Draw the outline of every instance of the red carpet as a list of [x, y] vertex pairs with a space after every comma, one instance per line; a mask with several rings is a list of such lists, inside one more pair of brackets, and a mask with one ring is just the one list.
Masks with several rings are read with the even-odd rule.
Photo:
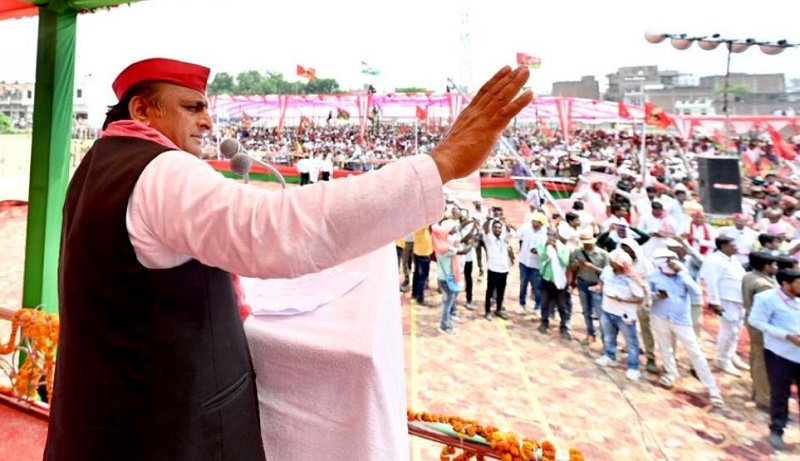
[[0, 400], [0, 450], [0, 460], [29, 461], [41, 461], [47, 434], [47, 422], [10, 406]]

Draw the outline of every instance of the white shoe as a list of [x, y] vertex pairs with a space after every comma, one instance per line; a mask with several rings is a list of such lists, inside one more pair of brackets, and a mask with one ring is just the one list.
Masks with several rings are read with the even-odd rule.
[[733, 355], [731, 362], [733, 366], [740, 370], [745, 371], [749, 371], [750, 369], [750, 365], [745, 362], [737, 355]]
[[725, 405], [723, 397], [719, 394], [713, 394], [715, 395], [710, 395], [710, 399], [709, 399], [712, 406], [716, 408], [723, 408]]
[[541, 317], [540, 310], [538, 309], [533, 309], [532, 313], [533, 315], [533, 319], [538, 319]]
[[736, 377], [741, 377], [742, 375], [741, 371], [734, 366], [733, 363], [729, 362], [724, 363], [716, 360], [715, 366], [720, 370], [726, 373]]
[[637, 381], [640, 379], [641, 375], [640, 370], [628, 369], [625, 375], [627, 379], [633, 381]]
[[615, 360], [613, 360], [606, 355], [605, 354], [595, 360], [596, 364], [602, 367], [615, 367], [617, 364]]
[[516, 312], [517, 314], [522, 315], [525, 313], [525, 306], [520, 305], [517, 309]]

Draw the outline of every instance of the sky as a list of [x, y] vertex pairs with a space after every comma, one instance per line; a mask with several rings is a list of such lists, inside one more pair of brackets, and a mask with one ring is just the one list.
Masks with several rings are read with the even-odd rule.
[[[167, 57], [204, 64], [216, 72], [236, 73], [251, 69], [282, 72], [288, 79], [294, 79], [296, 64], [315, 68], [319, 77], [334, 78], [345, 88], [357, 88], [368, 82], [384, 93], [400, 86], [416, 86], [444, 92], [448, 76], [473, 90], [505, 64], [514, 64], [516, 51], [542, 58], [542, 68], [533, 71], [529, 84], [538, 93], [550, 93], [552, 83], [594, 74], [604, 88], [607, 74], [623, 66], [650, 65], [700, 76], [724, 74], [726, 54], [722, 47], [708, 52], [695, 47], [678, 52], [666, 42], [654, 46], [643, 39], [645, 30], [701, 36], [719, 33], [731, 38], [800, 41], [797, 19], [800, 7], [798, 0], [773, 0], [759, 3], [711, 0], [551, 0], [406, 0], [395, 2], [360, 0], [263, 1], [259, 0], [150, 0], [79, 17], [76, 79], [87, 81], [90, 100], [102, 105], [115, 102], [109, 84], [124, 67], [137, 60], [152, 57]], [[0, 81], [34, 81], [37, 18], [0, 21]], [[800, 77], [800, 48], [786, 50], [782, 55], [768, 56], [754, 48], [732, 57], [732, 72], [766, 73], [781, 72], [790, 77]], [[462, 73], [462, 12], [469, 11], [471, 80]], [[361, 60], [380, 71], [380, 76], [368, 78], [361, 74]]]

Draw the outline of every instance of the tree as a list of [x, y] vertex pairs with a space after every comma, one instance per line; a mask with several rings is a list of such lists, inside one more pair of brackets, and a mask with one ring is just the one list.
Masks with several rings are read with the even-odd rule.
[[265, 80], [263, 75], [259, 71], [253, 70], [249, 70], [238, 74], [236, 78], [236, 83], [235, 94], [240, 95], [245, 95], [266, 94], [265, 89]]
[[323, 78], [321, 79], [311, 80], [303, 88], [305, 94], [332, 94], [341, 92], [338, 82], [333, 79]]
[[401, 88], [395, 88], [395, 92], [398, 93], [426, 93], [430, 91], [426, 89], [419, 87], [405, 87]]
[[263, 73], [256, 70], [248, 70], [238, 74], [235, 79], [230, 74], [223, 72], [216, 74], [208, 89], [210, 95], [224, 94], [237, 95], [297, 94], [328, 94], [341, 93], [342, 91], [336, 79], [321, 78], [304, 83], [300, 81], [287, 81], [282, 73], [267, 71]]
[[12, 121], [10, 117], [2, 113], [0, 113], [0, 133], [7, 133], [12, 130], [11, 129]]

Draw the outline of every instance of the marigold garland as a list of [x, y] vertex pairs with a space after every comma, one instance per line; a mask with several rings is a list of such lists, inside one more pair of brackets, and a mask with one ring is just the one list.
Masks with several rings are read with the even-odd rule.
[[8, 342], [0, 345], [0, 355], [10, 354], [17, 349], [17, 334], [21, 331], [21, 337], [28, 341], [27, 347], [29, 351], [22, 366], [11, 377], [13, 394], [18, 397], [31, 399], [36, 395], [39, 384], [44, 374], [48, 396], [48, 401], [52, 401], [52, 396], [55, 362], [55, 350], [58, 342], [59, 326], [59, 316], [34, 309], [19, 309], [12, 317], [11, 335]]
[[[556, 457], [556, 448], [550, 441], [544, 441], [540, 443], [532, 439], [521, 439], [515, 434], [511, 432], [503, 432], [493, 426], [483, 426], [475, 421], [455, 416], [438, 415], [426, 412], [414, 412], [410, 407], [407, 411], [407, 419], [411, 422], [421, 422], [449, 424], [462, 441], [467, 437], [481, 436], [490, 443], [490, 446], [502, 461], [554, 461]], [[456, 447], [447, 445], [443, 448], [440, 457], [440, 461], [468, 461], [474, 458], [478, 461], [483, 461], [484, 457], [462, 449], [462, 453], [457, 453]], [[582, 453], [577, 449], [569, 448], [569, 461], [585, 461]], [[541, 448], [541, 458], [537, 458], [537, 452]]]

